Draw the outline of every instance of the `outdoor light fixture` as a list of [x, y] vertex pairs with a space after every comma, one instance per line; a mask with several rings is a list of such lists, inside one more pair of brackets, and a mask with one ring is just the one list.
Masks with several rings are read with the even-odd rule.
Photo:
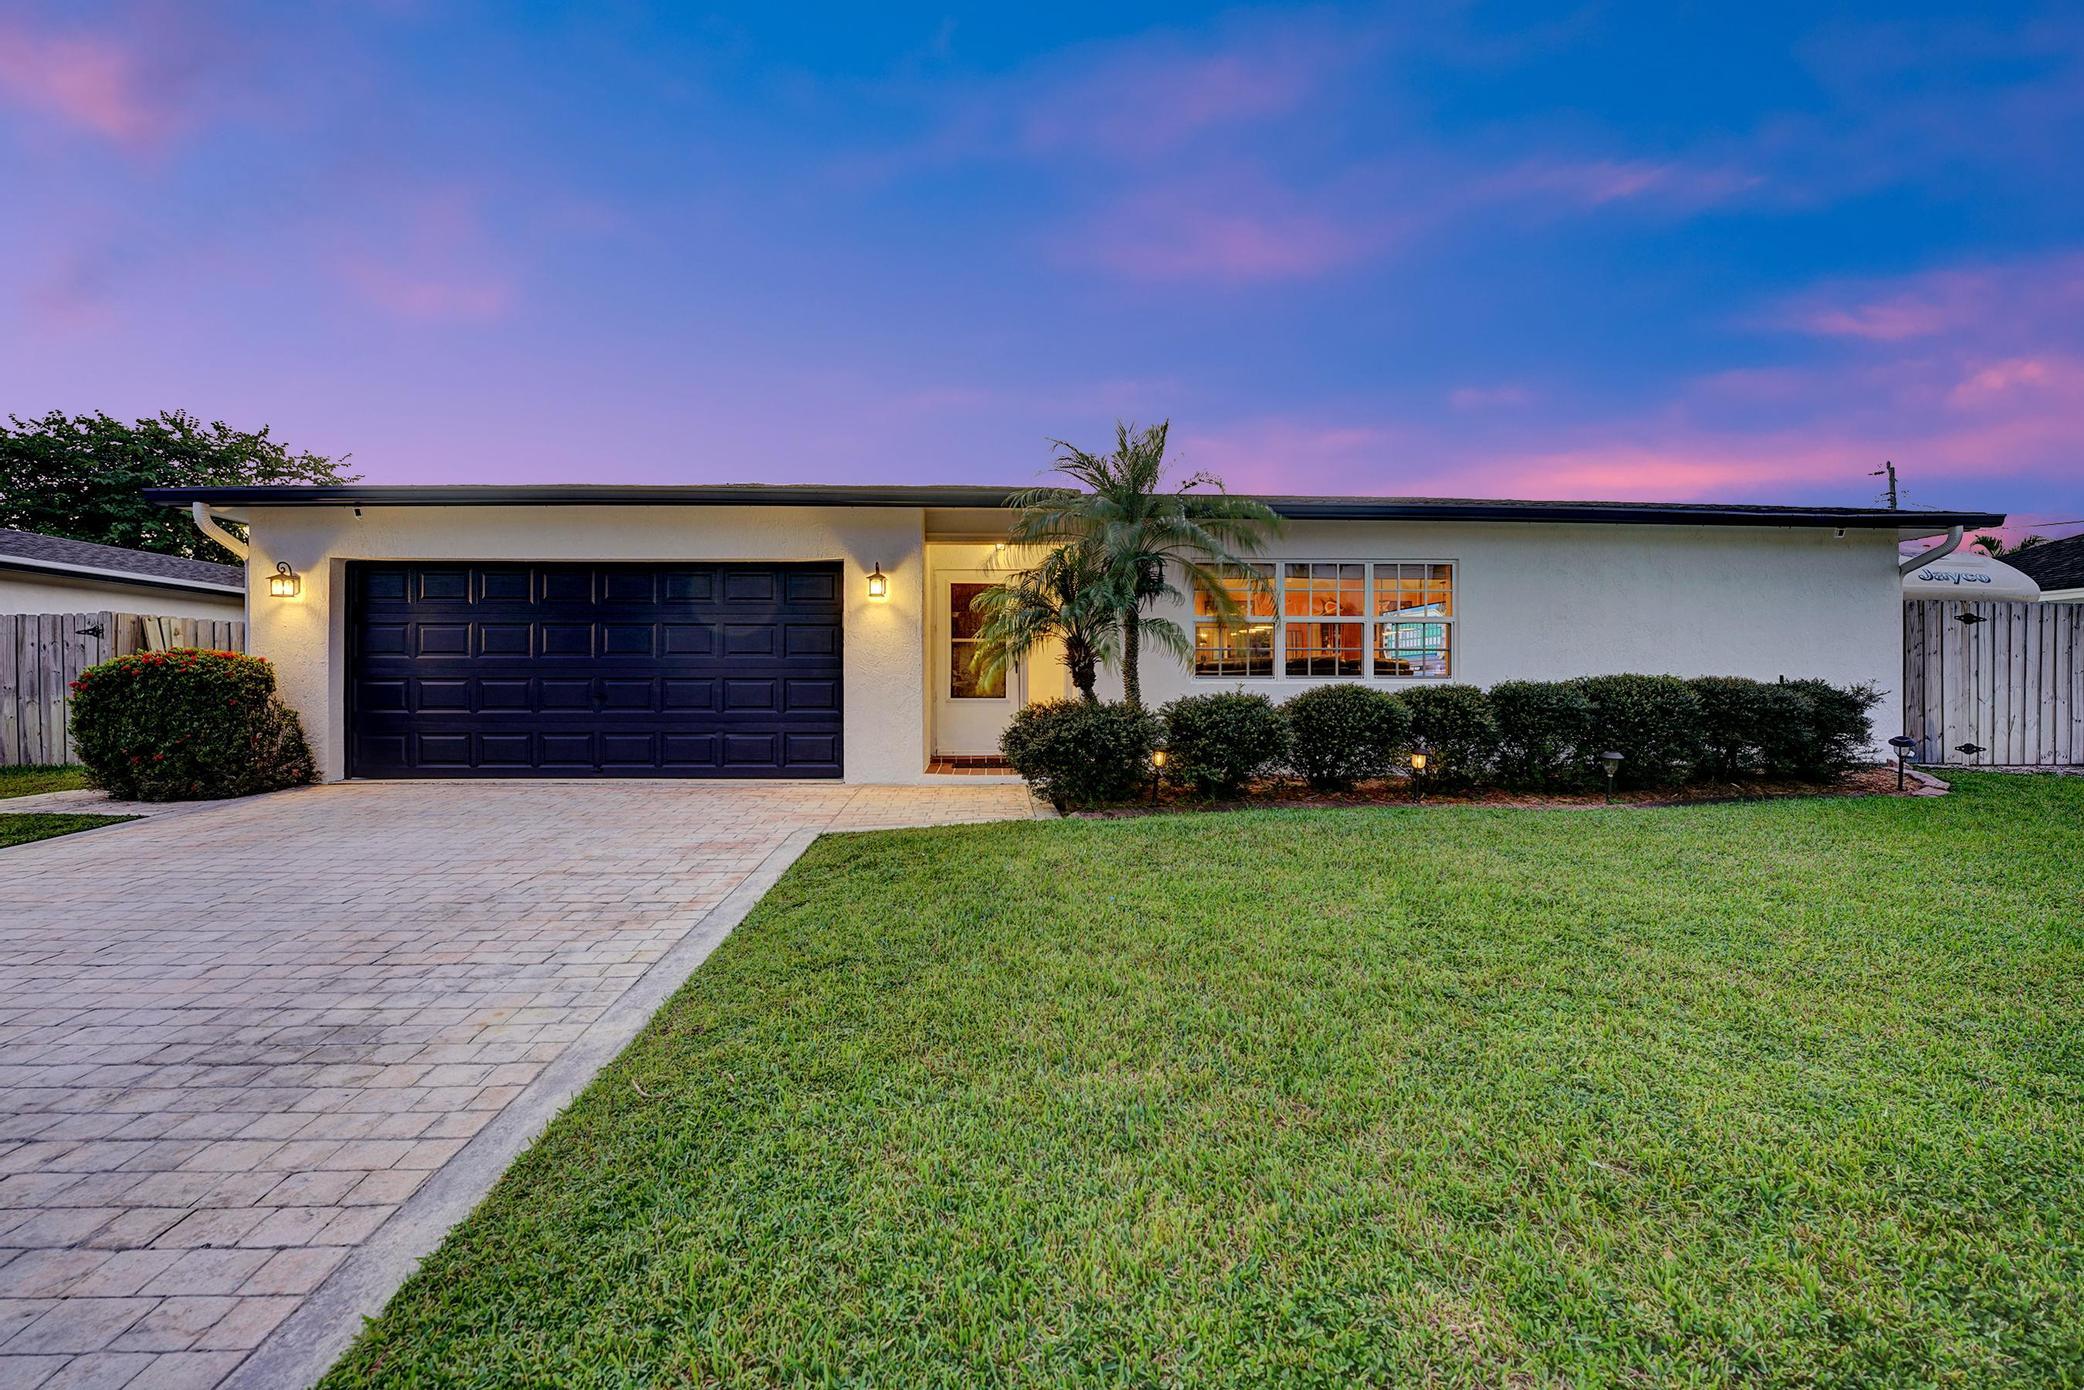
[[269, 580], [269, 589], [271, 596], [279, 598], [289, 598], [297, 596], [300, 591], [301, 581], [285, 560], [276, 564], [276, 572]]
[[1897, 760], [1897, 774], [1896, 785], [1899, 792], [1905, 789], [1905, 772], [1906, 762], [1912, 749], [1916, 748], [1916, 740], [1904, 735], [1898, 735], [1888, 740], [1889, 745], [1896, 750]]
[[885, 600], [888, 596], [888, 577], [883, 574], [878, 563], [867, 578], [868, 597], [872, 600]]
[[1422, 745], [1413, 749], [1410, 755], [1411, 779], [1414, 803], [1423, 800], [1425, 774], [1430, 761], [1429, 751]]
[[1614, 798], [1614, 791], [1618, 768], [1625, 756], [1619, 751], [1608, 751], [1600, 754], [1600, 760], [1603, 764], [1606, 781], [1606, 803], [1612, 805]]
[[1153, 748], [1150, 758], [1152, 769], [1150, 801], [1154, 807], [1157, 801], [1161, 774], [1169, 759], [1168, 749], [1161, 743]]

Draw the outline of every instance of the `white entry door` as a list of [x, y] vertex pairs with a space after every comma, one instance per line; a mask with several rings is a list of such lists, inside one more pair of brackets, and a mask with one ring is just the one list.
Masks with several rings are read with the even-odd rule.
[[1024, 671], [1018, 666], [993, 681], [982, 681], [970, 666], [982, 618], [970, 608], [972, 599], [1004, 576], [979, 570], [942, 570], [936, 576], [933, 633], [934, 753], [944, 756], [997, 755], [1000, 735], [1024, 698]]

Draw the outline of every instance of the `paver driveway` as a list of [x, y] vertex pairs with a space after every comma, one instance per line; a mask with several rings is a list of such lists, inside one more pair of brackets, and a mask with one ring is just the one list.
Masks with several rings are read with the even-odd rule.
[[626, 1040], [818, 831], [1030, 815], [1021, 787], [860, 788], [806, 783], [738, 785], [650, 783], [351, 783], [169, 814], [121, 827], [0, 851], [0, 1386], [291, 1386], [314, 1375], [545, 1120]]

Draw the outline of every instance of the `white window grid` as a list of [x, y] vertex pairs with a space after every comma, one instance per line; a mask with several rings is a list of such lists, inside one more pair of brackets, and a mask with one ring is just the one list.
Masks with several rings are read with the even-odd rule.
[[[1199, 611], [1193, 614], [1196, 653], [1190, 658], [1193, 680], [1212, 682], [1361, 679], [1420, 683], [1452, 681], [1459, 658], [1459, 565], [1456, 560], [1404, 558], [1360, 561], [1347, 557], [1286, 557], [1250, 562], [1253, 567], [1268, 571], [1272, 589], [1272, 617], [1245, 617], [1228, 625], [1234, 629], [1270, 626], [1271, 669], [1251, 674], [1234, 668], [1246, 664], [1242, 658], [1225, 663], [1222, 669], [1203, 670], [1201, 629], [1224, 626], [1216, 619]], [[1361, 628], [1362, 663], [1359, 673], [1342, 675], [1316, 667], [1334, 664], [1318, 658], [1303, 672], [1289, 673], [1290, 625], [1333, 623]], [[1290, 567], [1308, 567], [1310, 591], [1322, 593], [1326, 577], [1318, 567], [1333, 567], [1332, 584], [1340, 567], [1361, 567], [1362, 602], [1360, 615], [1288, 613]], [[1447, 612], [1433, 612], [1430, 604], [1388, 615], [1378, 611], [1378, 586], [1383, 578], [1394, 578], [1399, 585], [1420, 579], [1422, 588], [1440, 568], [1446, 571]], [[1401, 651], [1414, 654], [1403, 659], [1390, 654]]]

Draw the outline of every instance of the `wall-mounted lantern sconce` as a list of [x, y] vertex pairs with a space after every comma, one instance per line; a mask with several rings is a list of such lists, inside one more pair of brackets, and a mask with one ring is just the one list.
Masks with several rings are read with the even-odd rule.
[[878, 562], [873, 570], [867, 577], [867, 591], [870, 599], [880, 601], [888, 598], [888, 577], [884, 575]]
[[297, 596], [301, 587], [301, 581], [285, 560], [277, 563], [276, 572], [269, 580], [269, 591], [272, 597], [289, 598]]

